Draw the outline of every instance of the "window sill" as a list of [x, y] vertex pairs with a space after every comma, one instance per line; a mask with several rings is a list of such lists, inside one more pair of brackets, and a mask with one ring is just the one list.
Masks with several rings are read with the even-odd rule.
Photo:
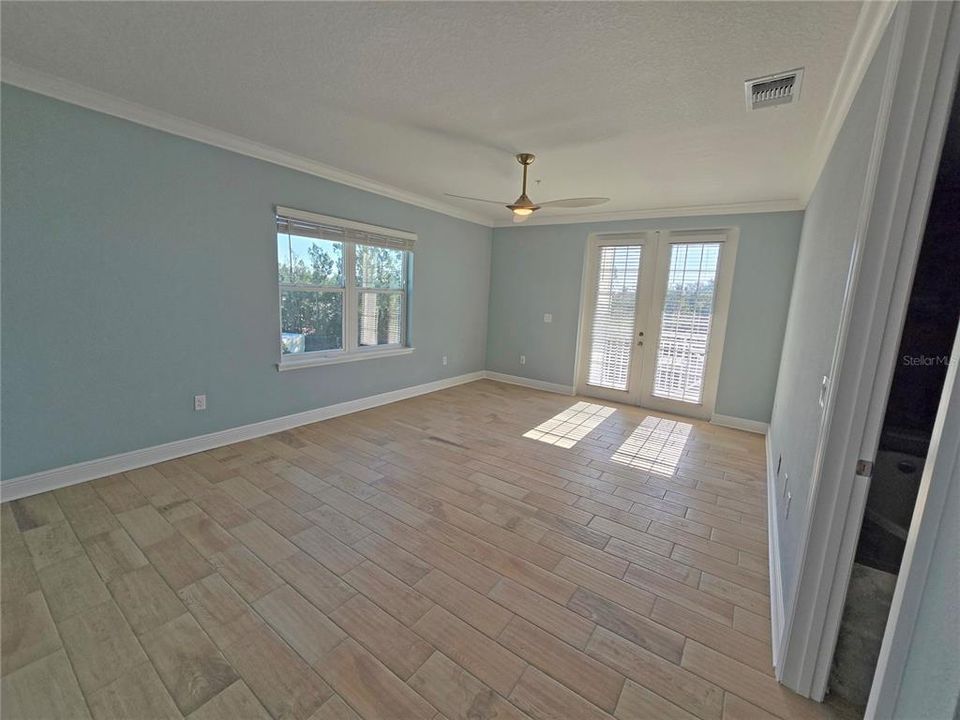
[[281, 372], [309, 367], [341, 364], [364, 360], [412, 354], [416, 350], [412, 346], [379, 350], [365, 350], [349, 353], [316, 357], [298, 357], [294, 359], [282, 359], [277, 365], [277, 369]]

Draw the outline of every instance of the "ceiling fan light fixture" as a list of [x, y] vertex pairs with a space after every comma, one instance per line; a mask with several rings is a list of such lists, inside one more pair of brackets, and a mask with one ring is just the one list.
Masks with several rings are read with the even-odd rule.
[[524, 168], [524, 190], [520, 196], [511, 204], [506, 206], [516, 215], [530, 215], [540, 207], [530, 199], [525, 193], [526, 178], [526, 165]]
[[536, 158], [532, 153], [520, 153], [515, 156], [517, 161], [522, 165], [523, 169], [521, 195], [512, 203], [503, 203], [485, 199], [444, 193], [448, 196], [456, 198], [501, 205], [512, 211], [514, 218], [514, 222], [521, 222], [538, 210], [545, 206], [568, 208], [592, 207], [609, 201], [609, 198], [599, 197], [566, 198], [538, 204], [533, 201], [526, 195], [528, 168]]

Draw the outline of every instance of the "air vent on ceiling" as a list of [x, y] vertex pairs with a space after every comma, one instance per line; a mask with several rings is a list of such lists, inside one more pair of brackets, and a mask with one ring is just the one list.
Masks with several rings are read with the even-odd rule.
[[803, 71], [801, 68], [745, 81], [745, 93], [747, 109], [753, 110], [796, 102], [799, 94]]

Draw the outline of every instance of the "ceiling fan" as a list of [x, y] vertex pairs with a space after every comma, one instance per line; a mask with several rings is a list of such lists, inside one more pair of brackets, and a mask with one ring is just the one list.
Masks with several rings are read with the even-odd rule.
[[513, 222], [523, 222], [527, 219], [536, 211], [544, 207], [577, 208], [596, 206], [608, 202], [610, 198], [596, 197], [568, 198], [549, 201], [538, 204], [533, 202], [527, 195], [527, 169], [535, 161], [535, 155], [528, 153], [520, 153], [515, 156], [517, 160], [523, 167], [522, 191], [520, 196], [513, 202], [502, 202], [444, 193], [449, 197], [501, 205], [513, 211]]

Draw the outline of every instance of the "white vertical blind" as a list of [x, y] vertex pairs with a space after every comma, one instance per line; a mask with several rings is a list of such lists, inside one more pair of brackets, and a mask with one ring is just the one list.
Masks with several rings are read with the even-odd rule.
[[670, 258], [657, 352], [653, 394], [660, 397], [692, 403], [702, 402], [704, 374], [714, 307], [721, 243], [676, 243], [671, 245]]
[[595, 301], [594, 306], [587, 382], [591, 385], [626, 391], [628, 387], [630, 362], [632, 354], [636, 321], [636, 301], [642, 246], [618, 245], [600, 247]]

